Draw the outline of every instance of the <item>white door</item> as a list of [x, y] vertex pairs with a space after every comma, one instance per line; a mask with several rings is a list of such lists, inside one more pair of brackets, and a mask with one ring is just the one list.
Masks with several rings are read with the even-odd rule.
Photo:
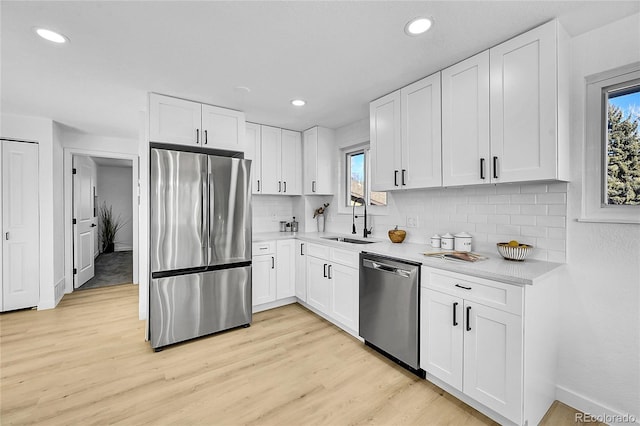
[[75, 172], [73, 180], [73, 217], [75, 222], [74, 227], [74, 268], [76, 273], [74, 277], [74, 288], [78, 288], [94, 276], [95, 267], [94, 262], [94, 248], [97, 228], [94, 207], [94, 173], [95, 165], [90, 158], [81, 156], [73, 156], [73, 167]]
[[276, 244], [277, 261], [276, 276], [276, 298], [279, 299], [295, 296], [295, 281], [296, 273], [294, 265], [295, 263], [295, 240], [278, 240]]
[[268, 126], [261, 126], [261, 149], [262, 157], [261, 161], [262, 181], [262, 189], [261, 193], [266, 194], [282, 194], [281, 163], [281, 129]]
[[396, 91], [370, 103], [370, 146], [372, 171], [371, 176], [371, 189], [375, 191], [382, 191], [400, 189], [401, 177], [401, 117], [400, 90]]
[[261, 136], [260, 125], [252, 123], [246, 123], [246, 145], [245, 158], [252, 160], [251, 168], [252, 190], [252, 194], [260, 194], [261, 192], [261, 145]]
[[352, 330], [358, 331], [359, 317], [359, 273], [358, 269], [338, 264], [330, 264], [328, 272], [328, 277], [331, 283], [331, 315], [333, 318]]
[[442, 380], [446, 383], [461, 391], [463, 384], [463, 303], [462, 299], [442, 293], [421, 288], [420, 321], [420, 367], [430, 374]]
[[556, 41], [557, 21], [553, 21], [490, 49], [491, 97], [491, 129], [492, 181], [497, 182], [512, 182], [542, 179], [555, 179], [557, 175], [557, 54]]
[[516, 423], [521, 425], [522, 409], [522, 322], [519, 316], [475, 303], [464, 301], [464, 393]]
[[306, 244], [302, 241], [296, 240], [296, 251], [295, 255], [296, 259], [295, 264], [296, 271], [295, 276], [295, 296], [304, 302], [308, 301], [307, 300], [306, 271]]
[[33, 307], [39, 303], [39, 224], [38, 201], [38, 144], [2, 141], [2, 259], [2, 311]]
[[317, 188], [318, 158], [318, 126], [305, 131], [303, 134], [303, 152], [304, 160], [303, 193], [306, 195], [312, 195], [318, 193]]
[[150, 122], [149, 137], [151, 142], [160, 142], [193, 146], [201, 145], [203, 136], [200, 131], [201, 125], [201, 104], [181, 99], [155, 94], [149, 94]]
[[288, 195], [301, 195], [302, 179], [301, 165], [302, 161], [301, 146], [301, 136], [299, 132], [282, 129], [281, 144], [281, 175], [283, 184], [282, 193]]
[[485, 51], [450, 67], [441, 72], [442, 78], [442, 163], [443, 185], [448, 186], [487, 183], [491, 181], [490, 172], [489, 89], [489, 52]]
[[236, 151], [244, 151], [245, 141], [245, 116], [243, 112], [202, 104], [202, 126], [201, 145], [207, 147], [224, 149], [228, 149]]
[[328, 262], [325, 260], [313, 257], [307, 256], [307, 296], [307, 303], [324, 313], [329, 314], [330, 298], [330, 283], [327, 277]]
[[252, 257], [252, 305], [255, 306], [265, 303], [271, 302], [276, 299], [276, 281], [275, 256], [271, 255], [261, 255]]

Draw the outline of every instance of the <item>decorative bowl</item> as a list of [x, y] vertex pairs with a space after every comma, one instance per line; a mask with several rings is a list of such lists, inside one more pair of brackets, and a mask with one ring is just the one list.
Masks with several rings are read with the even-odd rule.
[[406, 232], [407, 231], [403, 230], [393, 229], [395, 230], [390, 230], [388, 231], [388, 235], [390, 239], [393, 243], [402, 243], [404, 240], [406, 236]]
[[502, 242], [497, 244], [497, 250], [506, 260], [523, 261], [533, 250], [533, 246], [525, 244], [518, 244], [517, 246], [511, 245], [508, 243]]

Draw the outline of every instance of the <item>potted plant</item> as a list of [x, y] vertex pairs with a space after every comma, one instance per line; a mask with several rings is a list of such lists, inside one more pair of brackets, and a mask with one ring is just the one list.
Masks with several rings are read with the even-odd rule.
[[99, 219], [100, 223], [99, 234], [103, 253], [110, 253], [114, 251], [115, 237], [124, 224], [121, 220], [120, 216], [114, 219], [112, 210], [112, 206], [107, 207], [106, 203], [99, 207]]

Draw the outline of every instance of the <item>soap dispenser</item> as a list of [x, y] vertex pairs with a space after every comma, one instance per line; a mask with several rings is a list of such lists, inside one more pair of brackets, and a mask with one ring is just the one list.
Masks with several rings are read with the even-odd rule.
[[293, 219], [291, 223], [291, 232], [298, 232], [298, 220], [297, 222], [294, 216]]

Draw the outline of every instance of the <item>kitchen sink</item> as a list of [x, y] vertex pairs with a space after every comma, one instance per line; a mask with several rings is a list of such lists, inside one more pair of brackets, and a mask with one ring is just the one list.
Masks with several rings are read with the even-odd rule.
[[334, 241], [343, 242], [357, 244], [368, 244], [375, 243], [375, 241], [368, 241], [356, 239], [345, 237], [323, 237], [321, 238]]

